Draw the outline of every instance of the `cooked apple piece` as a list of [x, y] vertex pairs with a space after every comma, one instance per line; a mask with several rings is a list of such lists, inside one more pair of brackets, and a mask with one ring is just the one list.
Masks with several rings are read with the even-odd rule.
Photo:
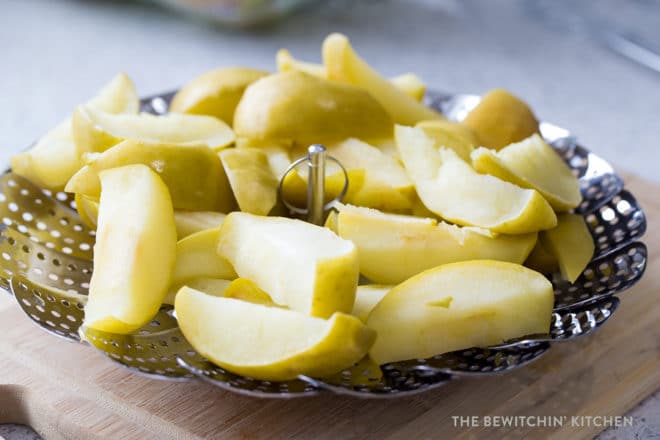
[[232, 129], [219, 119], [209, 116], [171, 113], [163, 116], [159, 116], [145, 113], [135, 115], [131, 114], [124, 114], [116, 115], [97, 110], [89, 106], [82, 105], [77, 108], [72, 117], [73, 134], [77, 150], [80, 155], [86, 152], [102, 152], [126, 139], [150, 143], [203, 145], [218, 151], [232, 144], [235, 139]]
[[360, 263], [360, 270], [363, 275], [372, 281], [383, 284], [397, 284], [423, 271], [443, 264], [478, 259], [490, 259], [522, 264], [531, 251], [537, 239], [537, 232], [515, 235], [494, 234], [486, 230], [473, 227], [460, 227], [433, 219], [383, 213], [375, 210], [347, 205], [337, 205], [336, 232], [340, 237], [351, 241], [357, 246]]
[[208, 229], [216, 228], [220, 226], [226, 215], [223, 213], [211, 211], [195, 211], [175, 210], [174, 214], [177, 231], [177, 236], [179, 240], [198, 232]]
[[419, 102], [422, 101], [426, 91], [426, 86], [422, 80], [418, 76], [413, 73], [406, 73], [394, 77], [389, 80], [393, 85], [410, 97]]
[[233, 121], [235, 109], [245, 90], [251, 83], [267, 75], [269, 72], [248, 68], [232, 67], [230, 68], [223, 68], [207, 72], [195, 78], [179, 90], [174, 96], [170, 105], [171, 112], [213, 116], [231, 125]]
[[[233, 281], [221, 279], [201, 277], [188, 280], [184, 283], [186, 287], [200, 291], [213, 296], [223, 296]], [[171, 285], [163, 301], [164, 304], [174, 305], [176, 295], [182, 286], [177, 286]]]
[[[294, 170], [285, 177], [282, 187], [283, 196], [287, 201], [295, 206], [303, 208], [307, 207], [307, 198], [308, 178], [305, 174], [301, 174]], [[342, 191], [345, 184], [345, 177], [342, 171], [337, 171], [326, 175], [324, 190], [324, 200], [328, 202], [338, 197]], [[360, 191], [364, 184], [366, 177], [366, 172], [362, 169], [353, 169], [347, 171], [349, 184], [344, 200], [354, 200], [354, 195]]]
[[[425, 120], [438, 119], [444, 119], [441, 114], [427, 107], [405, 93], [379, 74], [354, 52], [347, 37], [343, 35], [335, 33], [325, 39], [322, 50], [324, 63], [329, 79], [361, 87], [367, 90], [387, 111], [395, 123], [409, 125]], [[359, 134], [353, 136], [362, 138]]]
[[103, 170], [138, 163], [150, 166], [153, 170], [159, 174], [169, 189], [175, 209], [202, 211], [228, 211], [233, 209], [235, 205], [234, 197], [222, 164], [216, 153], [204, 145], [183, 145], [126, 140], [100, 154], [95, 154], [86, 166], [73, 176], [66, 187], [66, 191], [91, 197], [98, 197], [100, 193], [98, 173]]
[[558, 217], [558, 224], [556, 228], [541, 233], [540, 238], [543, 246], [551, 252], [558, 262], [562, 277], [572, 283], [578, 278], [592, 258], [595, 248], [591, 234], [588, 229], [582, 216], [574, 214], [560, 214]]
[[471, 130], [459, 123], [455, 122], [439, 120], [433, 121], [423, 121], [417, 124], [416, 127], [422, 128], [427, 136], [434, 140], [435, 147], [444, 147], [452, 149], [462, 159], [469, 162], [472, 151], [479, 145], [479, 141]]
[[[28, 179], [39, 187], [57, 191], [63, 189], [68, 180], [82, 167], [83, 163], [75, 146], [73, 137], [71, 117], [69, 117], [40, 139], [35, 146], [26, 152], [13, 156], [11, 160], [12, 171]], [[101, 89], [96, 96], [86, 104], [90, 107], [114, 114], [126, 113], [131, 114], [137, 113], [139, 106], [139, 100], [132, 82], [125, 74], [121, 73]]]
[[278, 199], [277, 190], [279, 181], [272, 172], [266, 152], [256, 148], [230, 148], [219, 153], [223, 165], [235, 198], [241, 211], [258, 215], [268, 215], [276, 204]]
[[536, 243], [530, 254], [524, 263], [525, 266], [544, 274], [550, 274], [556, 272], [559, 268], [557, 260], [550, 250], [543, 244], [543, 242], [540, 238]]
[[370, 284], [372, 285], [364, 285], [358, 286], [354, 305], [351, 314], [366, 323], [369, 314], [378, 303], [394, 286]]
[[226, 298], [231, 298], [258, 304], [270, 306], [277, 306], [266, 292], [261, 289], [251, 280], [244, 278], [237, 278], [231, 282], [231, 283], [227, 288], [222, 296]]
[[462, 122], [476, 133], [480, 141], [480, 145], [497, 150], [502, 148], [512, 143], [521, 141], [538, 132], [539, 126], [537, 119], [527, 104], [504, 89], [494, 89], [483, 96], [480, 102], [466, 117]]
[[100, 177], [103, 190], [100, 199], [97, 235], [94, 251], [94, 269], [89, 288], [89, 299], [85, 309], [84, 326], [111, 333], [128, 334], [145, 325], [158, 311], [170, 283], [176, 255], [176, 231], [172, 204], [167, 187], [156, 173], [145, 165], [133, 165], [101, 171]]
[[287, 306], [294, 310], [316, 317], [327, 318], [335, 312], [350, 312], [354, 302], [359, 272], [357, 251], [352, 242], [342, 239], [328, 229], [297, 220], [280, 217], [263, 217], [234, 211], [227, 216], [220, 229], [218, 253], [232, 264], [238, 276], [252, 280], [272, 297], [276, 303]]
[[532, 334], [545, 334], [549, 332], [554, 299], [552, 285], [543, 275], [519, 265], [511, 263], [486, 260], [476, 260], [440, 266], [422, 273], [393, 288], [376, 306], [369, 315], [367, 325], [378, 333], [378, 337], [369, 354], [379, 364], [402, 360], [424, 358], [457, 350], [494, 345], [510, 339]]
[[375, 338], [375, 333], [354, 317], [341, 313], [335, 313], [327, 320], [311, 317], [295, 311], [228, 298], [212, 296], [184, 287], [176, 296], [175, 310], [181, 331], [197, 352], [228, 371], [257, 379], [279, 381], [294, 379], [300, 374], [317, 377], [330, 375], [351, 366], [365, 356]]
[[398, 147], [404, 164], [416, 187], [418, 195], [426, 207], [444, 219], [460, 225], [481, 227], [495, 232], [511, 234], [522, 234], [551, 228], [556, 225], [556, 216], [550, 205], [536, 190], [524, 189], [492, 176], [478, 173], [452, 150], [447, 148], [435, 149], [433, 140], [426, 136], [423, 129], [397, 126], [395, 132]]
[[578, 179], [572, 173], [570, 168], [553, 149], [537, 133], [520, 142], [511, 144], [497, 151], [481, 147], [472, 153], [472, 165], [478, 172], [487, 173], [517, 185], [521, 187], [535, 189], [541, 193], [556, 211], [566, 211], [574, 208], [579, 205], [582, 199]]
[[362, 139], [381, 138], [391, 135], [392, 122], [384, 108], [366, 91], [358, 87], [322, 79], [297, 71], [290, 71], [272, 75], [258, 80], [247, 88], [236, 110], [234, 121], [234, 126], [237, 136], [260, 139], [272, 139], [293, 141], [302, 145], [317, 143], [326, 144], [342, 140], [349, 137], [357, 137]]

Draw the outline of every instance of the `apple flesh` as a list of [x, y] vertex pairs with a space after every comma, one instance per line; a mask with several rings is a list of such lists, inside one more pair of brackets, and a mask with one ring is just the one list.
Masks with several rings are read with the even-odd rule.
[[195, 233], [179, 241], [176, 245], [176, 263], [173, 271], [172, 280], [172, 285], [181, 287], [188, 279], [203, 278], [217, 278], [231, 280], [237, 277], [236, 273], [229, 262], [224, 258], [217, 254], [217, 248], [219, 241], [220, 227]]
[[554, 298], [552, 285], [544, 276], [522, 266], [511, 263], [487, 260], [475, 260], [440, 266], [422, 273], [393, 288], [376, 306], [369, 315], [367, 325], [378, 333], [378, 337], [369, 354], [379, 364], [403, 360], [423, 358], [477, 346], [483, 347], [500, 343], [510, 339], [532, 334], [545, 334], [549, 332]]
[[84, 326], [111, 333], [128, 334], [142, 327], [157, 313], [169, 286], [176, 255], [176, 231], [172, 204], [167, 188], [158, 175], [145, 165], [132, 165], [101, 172], [100, 177], [103, 190], [100, 199], [97, 237], [94, 249], [94, 269], [89, 288], [89, 299], [85, 309]]
[[178, 241], [197, 232], [203, 231], [203, 230], [216, 228], [220, 226], [225, 218], [226, 214], [212, 211], [195, 211], [175, 210], [174, 214]]
[[479, 141], [471, 130], [457, 122], [438, 120], [432, 121], [423, 121], [417, 124], [415, 127], [422, 128], [426, 135], [433, 139], [435, 148], [443, 147], [450, 148], [462, 159], [466, 161], [470, 161], [470, 156], [475, 147], [479, 146]]
[[557, 260], [562, 277], [572, 283], [578, 278], [592, 258], [595, 248], [592, 236], [588, 229], [582, 216], [574, 214], [562, 214], [558, 216], [558, 224], [556, 228], [543, 232], [540, 237], [541, 242]]
[[370, 313], [378, 303], [394, 286], [370, 284], [371, 285], [364, 285], [358, 286], [354, 305], [351, 314], [359, 319], [363, 322], [366, 323]]
[[232, 264], [239, 277], [251, 279], [277, 303], [311, 316], [326, 318], [337, 312], [350, 313], [353, 306], [359, 273], [357, 250], [352, 242], [342, 239], [328, 229], [297, 220], [280, 217], [265, 217], [237, 212], [229, 214], [221, 226], [218, 253]]

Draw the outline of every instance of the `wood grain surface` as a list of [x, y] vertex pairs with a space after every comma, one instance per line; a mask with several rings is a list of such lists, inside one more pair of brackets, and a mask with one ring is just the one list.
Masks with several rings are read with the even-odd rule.
[[639, 200], [647, 215], [648, 231], [644, 239], [650, 252], [646, 275], [638, 285], [620, 295], [622, 302], [614, 316], [597, 333], [572, 342], [554, 345], [550, 352], [529, 366], [504, 375], [454, 381], [440, 388], [417, 396], [392, 400], [364, 400], [328, 395], [294, 400], [262, 400], [236, 395], [199, 382], [173, 383], [143, 378], [113, 364], [89, 347], [66, 342], [44, 333], [27, 319], [7, 294], [0, 296], [0, 423], [23, 423], [31, 426], [46, 439], [91, 439], [286, 438], [345, 439], [488, 438], [529, 436], [533, 438], [590, 438], [602, 429], [597, 427], [532, 428], [455, 428], [451, 416], [516, 415], [597, 416], [622, 415], [660, 387], [660, 233], [660, 188], [635, 177], [628, 177], [625, 184]]

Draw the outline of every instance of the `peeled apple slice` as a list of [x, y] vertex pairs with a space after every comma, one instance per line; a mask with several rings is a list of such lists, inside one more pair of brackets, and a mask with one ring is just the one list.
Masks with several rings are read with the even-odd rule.
[[233, 280], [222, 296], [226, 298], [231, 298], [258, 304], [270, 306], [277, 306], [272, 300], [272, 299], [266, 292], [261, 289], [251, 280], [244, 278], [238, 278]]
[[301, 221], [280, 217], [263, 217], [234, 211], [228, 215], [221, 226], [218, 253], [232, 264], [239, 277], [251, 279], [277, 303], [308, 315], [324, 318], [330, 317], [334, 312], [350, 313], [353, 305], [359, 274], [357, 251], [352, 242], [340, 238], [328, 229]]
[[549, 332], [554, 299], [552, 284], [542, 275], [517, 264], [485, 260], [475, 260], [436, 267], [420, 274], [395, 287], [378, 303], [369, 316], [367, 326], [377, 332], [378, 337], [369, 354], [379, 364], [409, 359], [420, 359], [448, 352], [475, 347], [483, 347], [500, 343], [510, 339], [532, 334], [545, 334]]
[[515, 184], [521, 187], [535, 189], [541, 193], [556, 211], [566, 211], [577, 207], [582, 199], [579, 186], [579, 181], [568, 166], [552, 148], [537, 133], [520, 142], [511, 144], [497, 151], [481, 147], [472, 153], [472, 165], [478, 172], [490, 174], [504, 180]]
[[389, 80], [393, 85], [410, 97], [419, 102], [422, 101], [426, 91], [426, 86], [422, 80], [418, 76], [413, 73], [406, 73], [394, 77]]
[[219, 240], [220, 227], [198, 232], [179, 241], [176, 246], [176, 262], [172, 277], [172, 284], [176, 286], [180, 286], [190, 279], [199, 278], [216, 278], [232, 280], [237, 277], [236, 273], [229, 262], [224, 258], [217, 254], [217, 248]]
[[422, 129], [398, 126], [395, 130], [396, 141], [404, 166], [415, 183], [418, 195], [428, 209], [447, 220], [460, 225], [481, 227], [495, 232], [511, 234], [522, 234], [551, 228], [556, 225], [556, 216], [548, 203], [537, 191], [522, 188], [489, 175], [479, 174], [452, 150], [447, 148], [435, 149], [433, 140], [426, 136]]
[[176, 296], [175, 310], [181, 331], [197, 352], [221, 367], [235, 373], [262, 380], [280, 381], [293, 379], [302, 374], [317, 377], [330, 375], [350, 366], [362, 359], [373, 343], [376, 335], [355, 317], [338, 312], [326, 320], [307, 316], [299, 312], [228, 298], [211, 296], [185, 287]]
[[425, 120], [438, 119], [444, 119], [441, 114], [427, 107], [402, 91], [374, 70], [353, 50], [347, 37], [343, 35], [335, 33], [325, 39], [322, 50], [324, 63], [329, 79], [361, 87], [367, 90], [387, 111], [395, 123], [409, 125]]
[[[232, 281], [223, 279], [202, 277], [188, 280], [184, 283], [186, 287], [200, 291], [213, 296], [224, 296]], [[170, 288], [166, 296], [163, 301], [164, 304], [174, 305], [176, 295], [182, 286], [174, 286], [173, 284]]]
[[[42, 188], [58, 191], [62, 189], [67, 182], [83, 165], [74, 143], [71, 118], [69, 117], [41, 138], [29, 151], [13, 156], [11, 160], [12, 171], [26, 178]], [[90, 107], [95, 108], [109, 113], [118, 114], [122, 113], [133, 114], [137, 113], [139, 106], [139, 100], [133, 84], [129, 77], [122, 72], [102, 88], [95, 97], [86, 104]]]
[[558, 216], [558, 224], [556, 228], [541, 233], [540, 238], [543, 245], [557, 259], [562, 277], [572, 283], [578, 278], [592, 258], [595, 248], [591, 234], [588, 229], [582, 216], [574, 214], [562, 214]]
[[471, 130], [457, 122], [438, 120], [432, 121], [424, 121], [417, 124], [416, 127], [422, 128], [427, 136], [433, 139], [436, 147], [444, 147], [452, 149], [460, 158], [468, 162], [471, 160], [470, 155], [474, 149], [479, 145], [479, 141]]
[[89, 299], [85, 309], [84, 326], [111, 333], [128, 334], [145, 325], [158, 311], [167, 291], [175, 262], [176, 252], [176, 231], [172, 204], [167, 188], [158, 175], [145, 165], [132, 165], [104, 171], [100, 174], [103, 190], [100, 201], [97, 235], [94, 251], [94, 269], [89, 288]]
[[75, 199], [78, 214], [79, 214], [83, 223], [91, 229], [96, 229], [98, 219], [99, 201], [93, 198], [78, 194], [76, 194]]
[[351, 314], [359, 319], [363, 322], [366, 323], [369, 314], [378, 303], [394, 286], [370, 284], [372, 285], [364, 285], [358, 286], [354, 306]]
[[162, 116], [143, 113], [136, 115], [115, 115], [94, 109], [93, 107], [83, 105], [78, 107], [74, 113], [72, 123], [74, 140], [79, 154], [87, 152], [102, 152], [126, 139], [151, 143], [203, 145], [217, 151], [228, 146], [234, 142], [235, 138], [232, 129], [219, 119], [209, 116], [172, 113]]
[[222, 164], [216, 153], [204, 145], [187, 145], [160, 143], [153, 143], [131, 140], [126, 140], [100, 154], [93, 154], [88, 165], [82, 168], [67, 184], [66, 191], [91, 197], [98, 197], [100, 193], [98, 174], [102, 170], [138, 163], [149, 166], [159, 174], [168, 187], [175, 208], [185, 210], [214, 211], [228, 211], [233, 209], [235, 205], [234, 197]]
[[177, 236], [179, 240], [198, 232], [208, 229], [219, 227], [227, 214], [211, 211], [195, 211], [175, 210], [174, 214], [177, 231]]
[[459, 227], [432, 219], [384, 213], [371, 209], [346, 205], [337, 205], [338, 213], [335, 222], [336, 233], [343, 238], [352, 241], [357, 247], [360, 260], [360, 272], [373, 282], [385, 284], [397, 284], [425, 270], [444, 264], [477, 259], [491, 259], [522, 264], [531, 251], [537, 239], [537, 233], [514, 235], [492, 234], [487, 230], [471, 227]]

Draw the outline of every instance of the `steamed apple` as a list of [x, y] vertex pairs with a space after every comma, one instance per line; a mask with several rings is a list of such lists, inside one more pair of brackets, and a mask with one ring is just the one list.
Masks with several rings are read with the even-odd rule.
[[479, 141], [471, 130], [459, 123], [455, 122], [439, 120], [432, 121], [422, 121], [415, 126], [422, 129], [429, 138], [433, 139], [435, 147], [444, 147], [452, 149], [460, 158], [466, 161], [470, 161], [470, 155], [474, 149], [479, 145]]
[[574, 214], [562, 214], [558, 216], [558, 224], [556, 228], [544, 232], [539, 236], [544, 247], [554, 256], [558, 263], [562, 277], [572, 283], [578, 278], [592, 258], [595, 248], [592, 236], [582, 216]]
[[177, 236], [179, 240], [198, 232], [208, 229], [219, 227], [227, 214], [213, 211], [195, 211], [175, 210], [174, 214], [177, 231]]

